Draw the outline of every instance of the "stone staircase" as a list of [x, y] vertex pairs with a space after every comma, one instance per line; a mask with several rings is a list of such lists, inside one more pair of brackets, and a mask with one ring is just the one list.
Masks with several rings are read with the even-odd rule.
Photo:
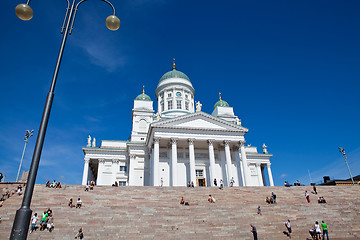
[[[360, 239], [360, 186], [317, 186], [318, 195], [310, 194], [311, 203], [307, 203], [304, 194], [305, 190], [311, 191], [311, 187], [307, 186], [284, 188], [286, 187], [238, 187], [219, 189], [214, 187], [202, 188], [170, 187], [114, 187], [96, 186], [93, 191], [85, 192], [83, 186], [68, 185], [60, 189], [50, 189], [42, 185], [36, 185], [31, 205], [32, 211], [40, 214], [49, 207], [53, 210], [55, 230], [51, 232], [38, 230], [28, 235], [28, 239], [73, 239], [79, 227], [83, 227], [85, 239], [253, 239], [250, 230], [250, 223], [257, 227], [259, 239], [290, 239], [282, 232], [286, 230], [284, 223], [287, 219], [291, 219], [292, 231], [292, 239], [310, 239], [308, 232], [315, 222], [324, 220], [328, 225], [330, 239]], [[22, 197], [15, 194], [0, 207], [0, 215], [2, 219], [0, 226], [0, 239], [8, 239], [10, 234], [15, 213], [21, 204]], [[83, 204], [82, 209], [70, 208], [66, 205], [72, 197], [75, 202], [78, 197], [82, 198]], [[277, 196], [277, 204], [265, 204], [265, 198], [275, 192]], [[327, 204], [317, 204], [317, 198], [321, 194], [327, 199]], [[207, 200], [209, 193], [216, 197], [216, 203], [210, 204]], [[189, 202], [190, 206], [179, 205], [179, 201], [182, 196]], [[262, 215], [257, 215], [257, 208], [260, 204], [262, 211]]]

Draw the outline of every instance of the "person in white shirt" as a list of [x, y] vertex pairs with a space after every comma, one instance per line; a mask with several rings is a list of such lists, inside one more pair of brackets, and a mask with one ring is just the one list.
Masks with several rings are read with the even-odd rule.
[[315, 232], [317, 236], [318, 239], [321, 239], [321, 231], [320, 227], [318, 223], [318, 221], [316, 221], [314, 226]]
[[78, 197], [76, 208], [81, 208], [82, 204], [82, 200], [79, 198]]
[[292, 233], [291, 226], [289, 218], [285, 223], [285, 225], [288, 231], [288, 235], [291, 239], [291, 231]]
[[31, 219], [31, 227], [30, 234], [35, 230], [36, 222], [37, 224], [38, 218], [37, 213], [35, 213], [33, 217]]

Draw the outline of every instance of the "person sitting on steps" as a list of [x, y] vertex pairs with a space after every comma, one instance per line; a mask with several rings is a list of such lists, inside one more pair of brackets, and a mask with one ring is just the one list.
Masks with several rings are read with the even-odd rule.
[[81, 201], [80, 196], [77, 201], [76, 208], [81, 208], [82, 206], [82, 199]]
[[71, 209], [72, 208], [74, 207], [73, 200], [74, 199], [70, 198], [68, 205]]
[[180, 200], [180, 204], [185, 204], [185, 203], [183, 196]]
[[211, 195], [209, 195], [208, 199], [209, 203], [215, 203], [216, 202], [215, 198]]

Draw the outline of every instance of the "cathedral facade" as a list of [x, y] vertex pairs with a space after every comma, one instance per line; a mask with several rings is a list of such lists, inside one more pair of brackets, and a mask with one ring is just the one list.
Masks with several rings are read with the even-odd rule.
[[82, 185], [87, 184], [90, 180], [94, 181], [99, 185], [113, 185], [116, 181], [117, 185], [142, 186], [187, 186], [190, 182], [197, 186], [214, 186], [215, 178], [218, 186], [222, 180], [225, 186], [257, 186], [274, 185], [270, 166], [272, 154], [268, 153], [264, 143], [262, 153], [258, 153], [257, 148], [245, 144], [245, 135], [249, 130], [242, 126], [240, 120], [234, 113], [232, 107], [220, 97], [211, 115], [201, 111], [201, 102], [195, 103], [194, 98], [195, 91], [188, 76], [182, 72], [177, 70], [174, 62], [173, 69], [162, 76], [155, 91], [158, 111], [155, 115], [152, 99], [144, 92], [135, 98], [132, 113], [132, 131], [129, 141], [109, 140], [102, 140], [99, 147], [95, 147], [95, 140], [91, 145], [91, 139], [89, 135], [88, 145], [82, 148], [85, 156]]

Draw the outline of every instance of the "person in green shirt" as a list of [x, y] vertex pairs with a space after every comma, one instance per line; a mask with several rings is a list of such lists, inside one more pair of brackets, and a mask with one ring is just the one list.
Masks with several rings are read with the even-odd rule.
[[329, 240], [328, 233], [327, 225], [323, 220], [321, 224], [321, 225], [323, 229], [323, 239], [325, 239], [325, 233], [327, 237], [327, 240]]
[[44, 214], [43, 212], [40, 224], [40, 231], [44, 230], [46, 227], [46, 222], [48, 215], [47, 211], [44, 211]]

